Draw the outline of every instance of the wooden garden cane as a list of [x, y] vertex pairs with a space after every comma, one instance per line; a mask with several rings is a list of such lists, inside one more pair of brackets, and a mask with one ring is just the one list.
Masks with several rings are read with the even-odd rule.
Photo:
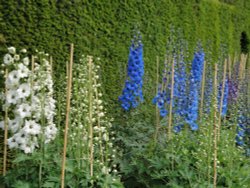
[[174, 73], [175, 75], [174, 68], [174, 58], [173, 58], [172, 62], [172, 66], [171, 70], [172, 68], [171, 73], [172, 71], [171, 78], [171, 88], [170, 101], [169, 112], [168, 127], [168, 139], [169, 141], [172, 137], [171, 133], [172, 131], [172, 107], [174, 92]]
[[89, 91], [89, 123], [89, 134], [90, 144], [89, 142], [90, 148], [90, 175], [92, 178], [93, 174], [93, 168], [94, 158], [94, 154], [93, 137], [93, 126], [92, 122], [93, 114], [92, 115], [93, 107], [93, 102], [92, 104], [93, 99], [92, 84], [92, 74], [93, 62], [93, 58], [92, 56], [88, 56], [89, 73]]
[[202, 80], [201, 95], [201, 100], [199, 112], [199, 117], [200, 121], [202, 120], [203, 112], [204, 97], [205, 84], [206, 70], [206, 61], [204, 61], [203, 69]]
[[[6, 174], [7, 164], [7, 146], [8, 142], [7, 144], [8, 134], [8, 109], [7, 105], [5, 111], [4, 126], [4, 149], [3, 164], [3, 176], [7, 175]], [[6, 67], [5, 74], [5, 78], [7, 79], [8, 74], [8, 70]], [[6, 86], [5, 88], [5, 98], [7, 95], [7, 91], [8, 93]]]
[[73, 58], [74, 46], [72, 43], [70, 46], [70, 63], [68, 72], [67, 85], [67, 91], [66, 108], [66, 119], [65, 123], [64, 138], [64, 145], [62, 159], [61, 179], [61, 188], [64, 188], [65, 172], [66, 154], [67, 148], [67, 144], [68, 128], [69, 124], [70, 106], [71, 91], [72, 83], [72, 76]]
[[217, 148], [218, 150], [217, 145], [217, 134], [218, 130], [217, 123], [217, 73], [218, 67], [216, 62], [215, 66], [214, 75], [214, 105], [213, 103], [214, 107], [214, 120], [213, 124], [214, 122], [213, 128], [214, 134], [213, 132], [214, 140], [214, 168], [213, 183], [213, 187], [216, 188], [217, 184]]

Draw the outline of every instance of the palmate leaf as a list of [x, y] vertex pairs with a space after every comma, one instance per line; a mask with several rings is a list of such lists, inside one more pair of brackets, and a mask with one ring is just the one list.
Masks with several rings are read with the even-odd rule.
[[49, 176], [45, 182], [44, 181], [43, 187], [46, 188], [55, 188], [60, 187], [60, 177], [53, 176]]
[[19, 163], [29, 160], [31, 160], [31, 157], [28, 155], [24, 154], [21, 154], [17, 155], [17, 157], [11, 162], [15, 163]]
[[17, 181], [13, 186], [13, 188], [32, 188], [32, 185], [30, 183], [21, 181]]

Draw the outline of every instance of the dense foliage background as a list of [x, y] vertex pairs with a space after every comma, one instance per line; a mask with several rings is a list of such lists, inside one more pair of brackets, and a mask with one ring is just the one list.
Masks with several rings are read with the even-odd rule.
[[[101, 1], [73, 0], [75, 1], [61, 0], [54, 1], [48, 0], [35, 1], [17, 0], [13, 0], [5, 1], [1, 0], [0, 7], [0, 39], [1, 43], [0, 50], [1, 54], [5, 53], [6, 46], [26, 47], [29, 48], [34, 47], [44, 50], [49, 53], [53, 53], [55, 71], [60, 75], [65, 72], [65, 63], [68, 59], [68, 43], [74, 43], [76, 47], [76, 59], [81, 54], [91, 54], [103, 58], [102, 69], [102, 78], [106, 95], [111, 110], [117, 103], [117, 99], [121, 92], [121, 84], [124, 80], [125, 69], [127, 61], [128, 48], [133, 31], [136, 26], [142, 33], [144, 46], [144, 57], [146, 72], [146, 86], [150, 92], [154, 78], [154, 69], [156, 54], [164, 58], [166, 41], [170, 33], [170, 25], [183, 31], [183, 36], [189, 43], [189, 50], [193, 53], [196, 44], [198, 40], [202, 40], [205, 51], [209, 49], [215, 58], [218, 57], [220, 45], [223, 44], [227, 46], [227, 51], [233, 54], [240, 51], [240, 40], [241, 34], [244, 30], [250, 37], [250, 2], [245, 0], [226, 1], [210, 0], [162, 0], [156, 1], [144, 0], [122, 1]], [[146, 100], [152, 98], [152, 92], [147, 94]]]

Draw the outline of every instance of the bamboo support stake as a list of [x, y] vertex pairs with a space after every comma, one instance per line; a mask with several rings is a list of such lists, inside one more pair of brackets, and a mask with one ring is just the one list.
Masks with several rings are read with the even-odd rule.
[[175, 75], [174, 68], [174, 59], [173, 57], [172, 63], [171, 74], [172, 72], [171, 77], [171, 87], [170, 102], [169, 111], [168, 126], [168, 140], [170, 140], [172, 136], [171, 134], [172, 130], [172, 106], [173, 102], [174, 88], [174, 73]]
[[[67, 80], [69, 76], [69, 66], [67, 61], [66, 63], [66, 76]], [[68, 85], [68, 82], [67, 83]]]
[[[159, 121], [160, 123], [159, 114], [159, 110], [157, 106], [157, 103], [156, 105], [155, 113], [156, 117], [156, 126], [154, 138], [154, 144], [156, 144], [157, 140], [158, 133], [159, 129]], [[158, 90], [159, 78], [159, 58], [157, 55], [156, 60], [156, 95], [158, 94]]]
[[225, 87], [226, 80], [227, 66], [227, 59], [225, 59], [224, 64], [223, 74], [222, 85], [221, 97], [220, 100], [221, 98], [220, 103], [219, 115], [218, 128], [218, 142], [220, 141], [220, 137], [221, 121], [221, 117], [223, 106], [224, 97]]
[[231, 65], [232, 61], [231, 63], [231, 57], [229, 55], [228, 62], [228, 76], [230, 80], [231, 78]]
[[[6, 174], [7, 166], [7, 147], [8, 141], [7, 143], [8, 135], [8, 108], [6, 105], [4, 120], [4, 149], [3, 164], [3, 176], [7, 175]], [[8, 73], [8, 69], [6, 69], [5, 72], [5, 77], [7, 80]], [[7, 88], [5, 88], [5, 98], [7, 95]]]
[[90, 157], [90, 175], [92, 178], [93, 174], [93, 168], [94, 158], [93, 153], [94, 155], [93, 137], [93, 127], [92, 123], [93, 113], [92, 115], [93, 109], [93, 95], [92, 75], [93, 58], [92, 56], [88, 56], [89, 72], [89, 135]]
[[216, 188], [217, 184], [217, 148], [218, 150], [217, 145], [217, 68], [218, 70], [217, 64], [215, 64], [214, 77], [214, 120], [213, 124], [214, 124], [213, 128], [214, 144], [214, 167], [213, 165], [214, 169], [213, 182], [213, 187]]
[[62, 160], [61, 178], [61, 188], [64, 188], [65, 170], [66, 156], [67, 147], [67, 143], [68, 129], [69, 124], [70, 106], [71, 91], [72, 83], [72, 76], [73, 58], [74, 46], [72, 43], [70, 46], [70, 62], [68, 74], [67, 83], [67, 92], [66, 109], [66, 119], [65, 123], [64, 138], [64, 144]]
[[203, 111], [204, 97], [205, 84], [206, 70], [206, 61], [204, 61], [203, 70], [202, 80], [201, 95], [201, 100], [199, 112], [199, 117], [201, 121], [202, 119]]

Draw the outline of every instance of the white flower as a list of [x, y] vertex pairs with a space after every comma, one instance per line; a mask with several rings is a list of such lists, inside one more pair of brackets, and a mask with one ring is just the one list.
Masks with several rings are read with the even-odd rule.
[[30, 145], [23, 145], [19, 148], [21, 149], [25, 152], [24, 153], [28, 154], [26, 153], [32, 153], [34, 151], [35, 147], [32, 145], [28, 146]]
[[18, 63], [18, 70], [21, 78], [27, 77], [30, 71], [29, 70], [24, 64], [20, 63], [19, 65]]
[[33, 86], [33, 89], [36, 91], [38, 91], [42, 88], [40, 82], [35, 82]]
[[8, 50], [10, 54], [15, 54], [16, 52], [16, 48], [14, 47], [9, 47]]
[[23, 53], [27, 53], [27, 50], [25, 49], [23, 49], [19, 52]]
[[98, 105], [102, 104], [102, 100], [98, 100], [97, 103]]
[[54, 139], [55, 139], [56, 133], [57, 133], [57, 129], [55, 125], [56, 124], [51, 124], [47, 126], [46, 125], [45, 131], [44, 135], [45, 133], [45, 143], [47, 143]]
[[20, 76], [19, 72], [15, 70], [13, 71], [12, 71], [8, 74], [8, 78], [7, 78], [5, 83], [7, 88], [9, 88], [17, 86], [19, 84]]
[[3, 131], [4, 129], [4, 121], [0, 121], [0, 127]]
[[16, 112], [21, 118], [30, 117], [31, 115], [31, 106], [25, 103], [24, 103], [20, 105], [19, 105], [16, 110]]
[[17, 90], [17, 92], [20, 98], [24, 98], [28, 97], [31, 93], [31, 89], [29, 85], [30, 84], [24, 83], [22, 84], [21, 84]]
[[19, 99], [18, 94], [16, 90], [10, 90], [7, 92], [6, 101], [7, 99], [7, 103], [12, 104], [16, 104], [17, 103]]
[[109, 139], [108, 135], [105, 133], [103, 135], [103, 139], [106, 141], [110, 140]]
[[20, 117], [16, 117], [15, 119], [11, 120], [8, 121], [9, 125], [9, 129], [14, 133], [15, 133], [19, 130], [22, 123], [22, 121]]
[[27, 143], [28, 141], [28, 137], [26, 137], [25, 133], [22, 131], [19, 132], [15, 134], [14, 134], [13, 138], [15, 138], [15, 141], [19, 144], [17, 145], [22, 145]]
[[14, 61], [14, 60], [10, 54], [6, 54], [4, 57], [4, 64], [9, 65], [13, 63]]
[[7, 140], [9, 148], [11, 149], [19, 147], [18, 146], [18, 144], [14, 136], [12, 137]]
[[103, 111], [102, 113], [101, 111], [98, 115], [99, 117], [103, 117], [104, 115]]
[[107, 167], [103, 166], [102, 170], [101, 170], [103, 174], [108, 174], [109, 170]]
[[23, 59], [23, 64], [27, 66], [29, 65], [29, 59], [30, 58], [26, 57], [24, 58]]
[[26, 133], [24, 134], [36, 135], [40, 133], [41, 131], [41, 126], [38, 124], [33, 120], [26, 120], [25, 123], [25, 125], [22, 130]]
[[20, 56], [16, 54], [14, 56], [14, 60], [17, 61], [21, 60], [20, 59]]

